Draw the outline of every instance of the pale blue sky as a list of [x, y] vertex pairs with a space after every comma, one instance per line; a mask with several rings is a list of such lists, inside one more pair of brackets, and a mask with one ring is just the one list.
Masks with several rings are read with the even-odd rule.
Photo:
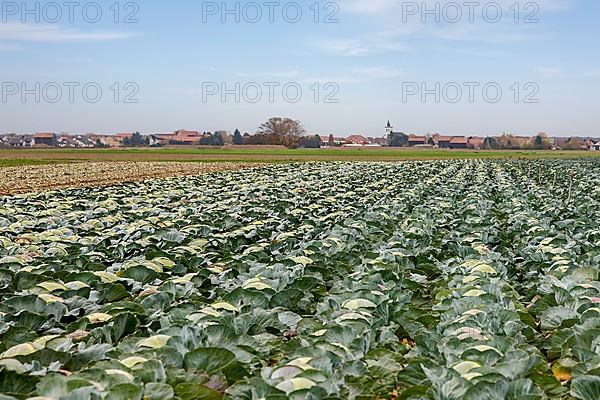
[[[0, 72], [5, 93], [13, 82], [35, 89], [35, 83], [97, 82], [104, 94], [98, 103], [87, 103], [78, 87], [70, 104], [65, 86], [60, 102], [36, 101], [30, 93], [22, 103], [19, 93], [0, 99], [0, 132], [56, 131], [113, 133], [119, 131], [166, 132], [178, 129], [253, 131], [270, 116], [286, 116], [301, 120], [309, 132], [382, 136], [384, 123], [389, 119], [398, 130], [417, 133], [440, 132], [451, 134], [498, 134], [506, 131], [530, 136], [541, 130], [555, 136], [600, 135], [597, 95], [600, 88], [599, 2], [592, 0], [538, 0], [539, 11], [534, 14], [539, 23], [524, 23], [523, 19], [536, 9], [522, 1], [518, 24], [510, 7], [517, 0], [498, 0], [504, 18], [493, 24], [494, 9], [488, 8], [484, 19], [484, 1], [474, 7], [474, 22], [469, 21], [469, 8], [459, 1], [464, 17], [458, 22], [421, 20], [421, 9], [411, 16], [409, 2], [390, 0], [338, 0], [337, 23], [323, 23], [324, 17], [336, 9], [325, 1], [320, 2], [319, 24], [314, 22], [313, 0], [298, 2], [304, 14], [298, 23], [289, 23], [283, 17], [283, 7], [288, 4], [288, 18], [294, 18], [294, 9], [284, 0], [274, 10], [274, 24], [269, 21], [269, 8], [259, 1], [264, 16], [257, 23], [235, 22], [235, 16], [207, 15], [204, 23], [203, 12], [212, 6], [207, 2], [180, 0], [171, 2], [148, 0], [138, 3], [137, 23], [123, 24], [124, 17], [136, 10], [120, 2], [119, 23], [114, 22], [113, 0], [100, 2], [103, 13], [99, 23], [90, 23], [83, 18], [83, 5], [75, 9], [72, 24], [66, 7], [59, 22], [47, 21], [55, 15], [40, 13], [40, 22], [22, 10], [5, 9], [0, 24]], [[422, 102], [419, 94], [403, 98], [403, 92], [412, 82], [432, 88], [455, 81], [463, 87], [463, 99], [456, 104], [443, 99], [437, 104], [432, 94]], [[223, 104], [218, 94], [202, 98], [209, 82], [225, 83], [230, 89], [256, 81], [263, 90], [263, 100], [253, 103], [228, 95]], [[504, 91], [498, 104], [484, 100], [481, 86], [494, 81]], [[284, 99], [281, 87], [288, 83], [298, 83], [304, 92], [296, 104]], [[139, 87], [138, 104], [123, 104], [126, 82], [135, 82]], [[533, 83], [539, 87], [538, 103], [524, 103], [522, 98], [536, 88], [525, 84]], [[323, 103], [325, 94], [333, 93], [328, 81], [338, 85], [337, 103]], [[471, 104], [464, 82], [479, 82]], [[111, 87], [115, 81], [121, 85], [119, 104], [114, 102]], [[270, 104], [266, 82], [279, 83]], [[520, 102], [513, 101], [515, 82], [520, 89]], [[320, 88], [320, 102], [314, 102], [314, 87]], [[454, 18], [454, 9], [447, 8], [447, 18]], [[235, 1], [226, 1], [228, 8], [235, 8]], [[93, 9], [88, 9], [87, 19], [93, 18]], [[249, 18], [254, 16], [254, 9], [247, 8]], [[427, 0], [430, 9], [437, 2]], [[440, 7], [452, 2], [440, 1]]]

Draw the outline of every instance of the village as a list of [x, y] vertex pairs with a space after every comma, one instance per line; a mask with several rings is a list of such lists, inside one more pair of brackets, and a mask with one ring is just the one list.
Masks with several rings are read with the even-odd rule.
[[[493, 150], [498, 149], [511, 150], [526, 149], [549, 150], [579, 150], [600, 151], [600, 138], [586, 137], [551, 137], [543, 133], [532, 136], [520, 136], [506, 133], [496, 136], [449, 136], [436, 133], [423, 135], [409, 134], [395, 131], [389, 120], [381, 137], [370, 137], [360, 134], [354, 134], [344, 137], [333, 135], [308, 134], [300, 138], [297, 148], [362, 148], [405, 147], [419, 149], [478, 150]], [[242, 133], [236, 129], [233, 134], [228, 131], [205, 132], [181, 129], [170, 133], [153, 133], [143, 134], [138, 132], [109, 134], [77, 134], [42, 132], [21, 134], [11, 133], [0, 134], [0, 148], [10, 149], [37, 148], [69, 148], [73, 149], [147, 147], [186, 146], [217, 146], [221, 147], [234, 146], [245, 146], [276, 145], [280, 144], [261, 134]]]

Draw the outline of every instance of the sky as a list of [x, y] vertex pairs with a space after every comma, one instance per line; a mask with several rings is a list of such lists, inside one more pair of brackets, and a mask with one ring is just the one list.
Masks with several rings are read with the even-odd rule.
[[532, 136], [541, 131], [553, 136], [600, 136], [600, 116], [596, 99], [600, 88], [600, 2], [593, 0], [569, 0], [425, 1], [376, 0], [219, 2], [146, 0], [138, 2], [99, 1], [95, 2], [2, 2], [0, 20], [0, 132], [32, 132], [111, 133], [124, 132], [163, 133], [181, 129], [209, 131], [238, 129], [252, 133], [269, 117], [280, 116], [300, 120], [309, 133], [382, 137], [388, 119], [397, 131], [419, 134], [488, 135], [507, 133]]

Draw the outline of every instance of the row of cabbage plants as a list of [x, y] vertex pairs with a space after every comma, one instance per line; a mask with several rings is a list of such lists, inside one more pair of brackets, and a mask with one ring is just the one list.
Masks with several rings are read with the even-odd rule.
[[398, 163], [320, 163], [283, 165], [94, 189], [80, 189], [0, 198], [0, 400], [29, 398], [67, 400], [92, 399], [270, 399], [600, 399], [600, 206], [600, 190], [597, 161], [445, 161]]

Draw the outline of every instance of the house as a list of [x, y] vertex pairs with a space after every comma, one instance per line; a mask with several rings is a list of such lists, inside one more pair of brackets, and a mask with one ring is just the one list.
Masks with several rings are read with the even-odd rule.
[[410, 147], [420, 146], [428, 144], [428, 140], [426, 136], [420, 136], [410, 135], [408, 139], [408, 143]]
[[36, 147], [37, 146], [57, 147], [56, 146], [56, 134], [54, 133], [35, 133], [34, 138]]
[[360, 145], [362, 146], [371, 144], [371, 143], [368, 139], [361, 135], [350, 135], [345, 139], [344, 144], [345, 145]]
[[62, 135], [57, 138], [57, 147], [62, 148], [74, 148], [79, 147], [77, 142], [75, 138], [69, 135]]
[[96, 147], [96, 140], [91, 137], [87, 135], [79, 135], [75, 136], [66, 134], [58, 136], [56, 142], [56, 146], [60, 148], [92, 148]]
[[17, 148], [26, 147], [32, 147], [35, 145], [35, 141], [34, 136], [30, 135], [24, 135], [11, 134], [3, 136], [0, 140], [0, 145], [3, 147]]
[[592, 140], [591, 139], [588, 143], [589, 149], [591, 151], [600, 151], [600, 141]]
[[175, 135], [174, 133], [170, 133], [168, 134], [153, 134], [152, 136], [158, 141], [158, 145], [164, 146], [170, 144], [170, 143], [172, 139]]
[[438, 148], [444, 149], [448, 149], [450, 148], [450, 144], [452, 137], [448, 136], [437, 135], [437, 139], [434, 135], [434, 142], [437, 144]]
[[116, 136], [114, 135], [91, 135], [97, 140], [99, 140], [102, 145], [109, 147], [118, 147], [122, 146], [122, 140]]
[[152, 147], [154, 147], [161, 146], [162, 144], [161, 140], [155, 135], [151, 134], [147, 136], [148, 140], [148, 145]]
[[386, 138], [374, 138], [370, 137], [366, 139], [368, 139], [372, 145], [383, 146], [387, 146], [388, 144], [388, 139]]
[[[19, 137], [15, 136], [8, 139], [8, 146], [13, 148], [22, 147], [27, 147], [22, 137]], [[32, 143], [35, 144], [35, 141]]]
[[[318, 135], [320, 140], [320, 143], [322, 147], [334, 146], [335, 144], [334, 142], [330, 143], [330, 137], [328, 136], [322, 135]], [[331, 139], [334, 140], [333, 136]]]
[[94, 148], [96, 145], [96, 141], [87, 135], [77, 135], [75, 138], [78, 144], [78, 147], [83, 148]]
[[[340, 146], [345, 143], [346, 139], [340, 137], [336, 137], [333, 135], [326, 136], [324, 135], [319, 135], [322, 145], [326, 147], [329, 146]], [[334, 140], [332, 141], [334, 142], [330, 142], [330, 139]]]
[[100, 135], [92, 133], [89, 133], [84, 136], [94, 144], [94, 147], [113, 147], [108, 144], [108, 136], [104, 135]]
[[118, 144], [116, 147], [124, 147], [125, 145], [125, 139], [131, 140], [130, 139], [132, 138], [133, 134], [134, 133], [118, 133], [114, 136]]
[[468, 148], [473, 149], [479, 150], [484, 148], [485, 146], [485, 138], [482, 137], [472, 136], [468, 138]]
[[203, 136], [197, 131], [177, 130], [170, 140], [168, 144], [189, 145], [198, 145]]
[[453, 137], [451, 138], [449, 143], [450, 149], [467, 149], [468, 147], [468, 141], [466, 137], [462, 136], [457, 136], [459, 137]]

